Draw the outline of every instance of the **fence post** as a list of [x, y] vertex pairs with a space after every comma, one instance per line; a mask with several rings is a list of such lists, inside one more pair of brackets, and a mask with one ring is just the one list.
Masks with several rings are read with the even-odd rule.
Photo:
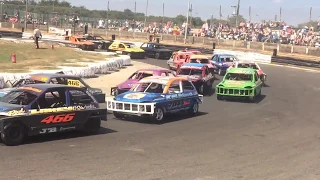
[[305, 51], [307, 55], [309, 52], [308, 46], [306, 46], [306, 50]]
[[278, 42], [277, 47], [277, 51], [280, 52], [280, 44]]
[[262, 49], [264, 52], [265, 48], [264, 43], [262, 43]]
[[174, 42], [178, 41], [177, 40], [177, 35], [174, 35]]
[[233, 42], [233, 47], [235, 47], [236, 43], [234, 39]]
[[205, 43], [205, 37], [203, 37], [203, 46]]
[[294, 47], [292, 43], [291, 45], [291, 53], [295, 52], [294, 51]]
[[247, 41], [247, 49], [250, 49], [251, 47], [251, 42], [249, 41]]

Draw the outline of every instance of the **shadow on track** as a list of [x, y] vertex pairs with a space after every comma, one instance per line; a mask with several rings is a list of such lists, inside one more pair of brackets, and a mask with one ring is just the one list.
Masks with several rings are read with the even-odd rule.
[[250, 104], [258, 104], [263, 101], [266, 97], [267, 96], [262, 94], [262, 95], [256, 98], [254, 102], [250, 102], [248, 99], [240, 98], [233, 98], [235, 97], [231, 98], [226, 98], [223, 100], [220, 101], [231, 102], [245, 103]]
[[102, 127], [100, 127], [100, 132], [97, 134], [91, 134], [83, 132], [76, 132], [78, 131], [72, 132], [65, 132], [52, 134], [40, 135], [36, 136], [26, 137], [25, 142], [21, 145], [28, 144], [33, 144], [46, 142], [62, 140], [80, 138], [80, 137], [91, 136], [96, 136], [100, 135], [114, 133], [118, 131]]
[[[161, 124], [166, 124], [178, 121], [195, 118], [196, 117], [204, 116], [205, 115], [209, 113], [203, 112], [199, 112], [197, 115], [191, 116], [185, 113], [170, 114], [166, 115], [165, 121]], [[127, 121], [130, 122], [145, 124], [152, 124], [150, 118], [146, 117], [141, 117], [129, 116], [125, 117], [127, 118], [122, 119], [118, 119], [114, 117], [113, 120]], [[155, 124], [153, 125], [158, 125], [156, 124]]]

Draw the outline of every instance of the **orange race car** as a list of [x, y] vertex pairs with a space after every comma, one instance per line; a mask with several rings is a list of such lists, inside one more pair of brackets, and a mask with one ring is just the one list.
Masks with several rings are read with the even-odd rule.
[[94, 51], [95, 49], [95, 44], [93, 42], [89, 41], [83, 36], [77, 36], [74, 35], [70, 36], [66, 36], [65, 39], [66, 40], [70, 41], [66, 43], [64, 43], [64, 44], [69, 47], [74, 47], [79, 48], [83, 50], [84, 50]]

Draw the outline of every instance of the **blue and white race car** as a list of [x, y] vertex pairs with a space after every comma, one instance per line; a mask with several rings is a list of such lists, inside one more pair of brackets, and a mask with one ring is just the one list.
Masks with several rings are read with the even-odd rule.
[[163, 123], [165, 118], [165, 114], [171, 113], [175, 113], [183, 111], [187, 111], [190, 115], [194, 115], [198, 113], [199, 109], [199, 104], [201, 104], [203, 100], [203, 96], [199, 94], [194, 86], [191, 81], [186, 78], [182, 77], [165, 77], [154, 76], [150, 77], [147, 77], [139, 81], [131, 90], [119, 95], [114, 98], [110, 98], [106, 100], [107, 104], [107, 108], [109, 111], [113, 111], [114, 116], [121, 119], [126, 117], [126, 115], [141, 116], [148, 116], [152, 118], [153, 123], [159, 124]]
[[218, 74], [219, 75], [224, 75], [229, 67], [232, 65], [234, 61], [239, 61], [239, 60], [236, 56], [229, 54], [214, 54], [211, 60], [211, 63], [214, 65], [215, 69], [215, 70]]

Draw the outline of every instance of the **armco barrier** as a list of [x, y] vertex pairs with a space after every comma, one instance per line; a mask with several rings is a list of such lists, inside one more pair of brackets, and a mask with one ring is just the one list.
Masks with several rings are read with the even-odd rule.
[[214, 52], [214, 54], [231, 54], [238, 57], [240, 61], [241, 60], [252, 61], [254, 62], [261, 63], [271, 63], [271, 55], [267, 55], [256, 53], [250, 52], [232, 51], [227, 50], [215, 49]]
[[[121, 55], [118, 57], [111, 58], [107, 60], [103, 60], [99, 62], [94, 63], [90, 63], [87, 67], [73, 67], [63, 66], [57, 67], [61, 69], [53, 70], [48, 70], [44, 72], [43, 70], [36, 70], [30, 73], [0, 73], [0, 88], [8, 87], [13, 82], [22, 78], [26, 78], [29, 74], [40, 73], [38, 72], [45, 73], [55, 73], [61, 71], [66, 74], [74, 75], [79, 76], [84, 78], [88, 78], [93, 77], [97, 74], [107, 74], [122, 68], [125, 66], [131, 65], [131, 60], [129, 56], [125, 55]], [[101, 52], [96, 52], [99, 53]]]

